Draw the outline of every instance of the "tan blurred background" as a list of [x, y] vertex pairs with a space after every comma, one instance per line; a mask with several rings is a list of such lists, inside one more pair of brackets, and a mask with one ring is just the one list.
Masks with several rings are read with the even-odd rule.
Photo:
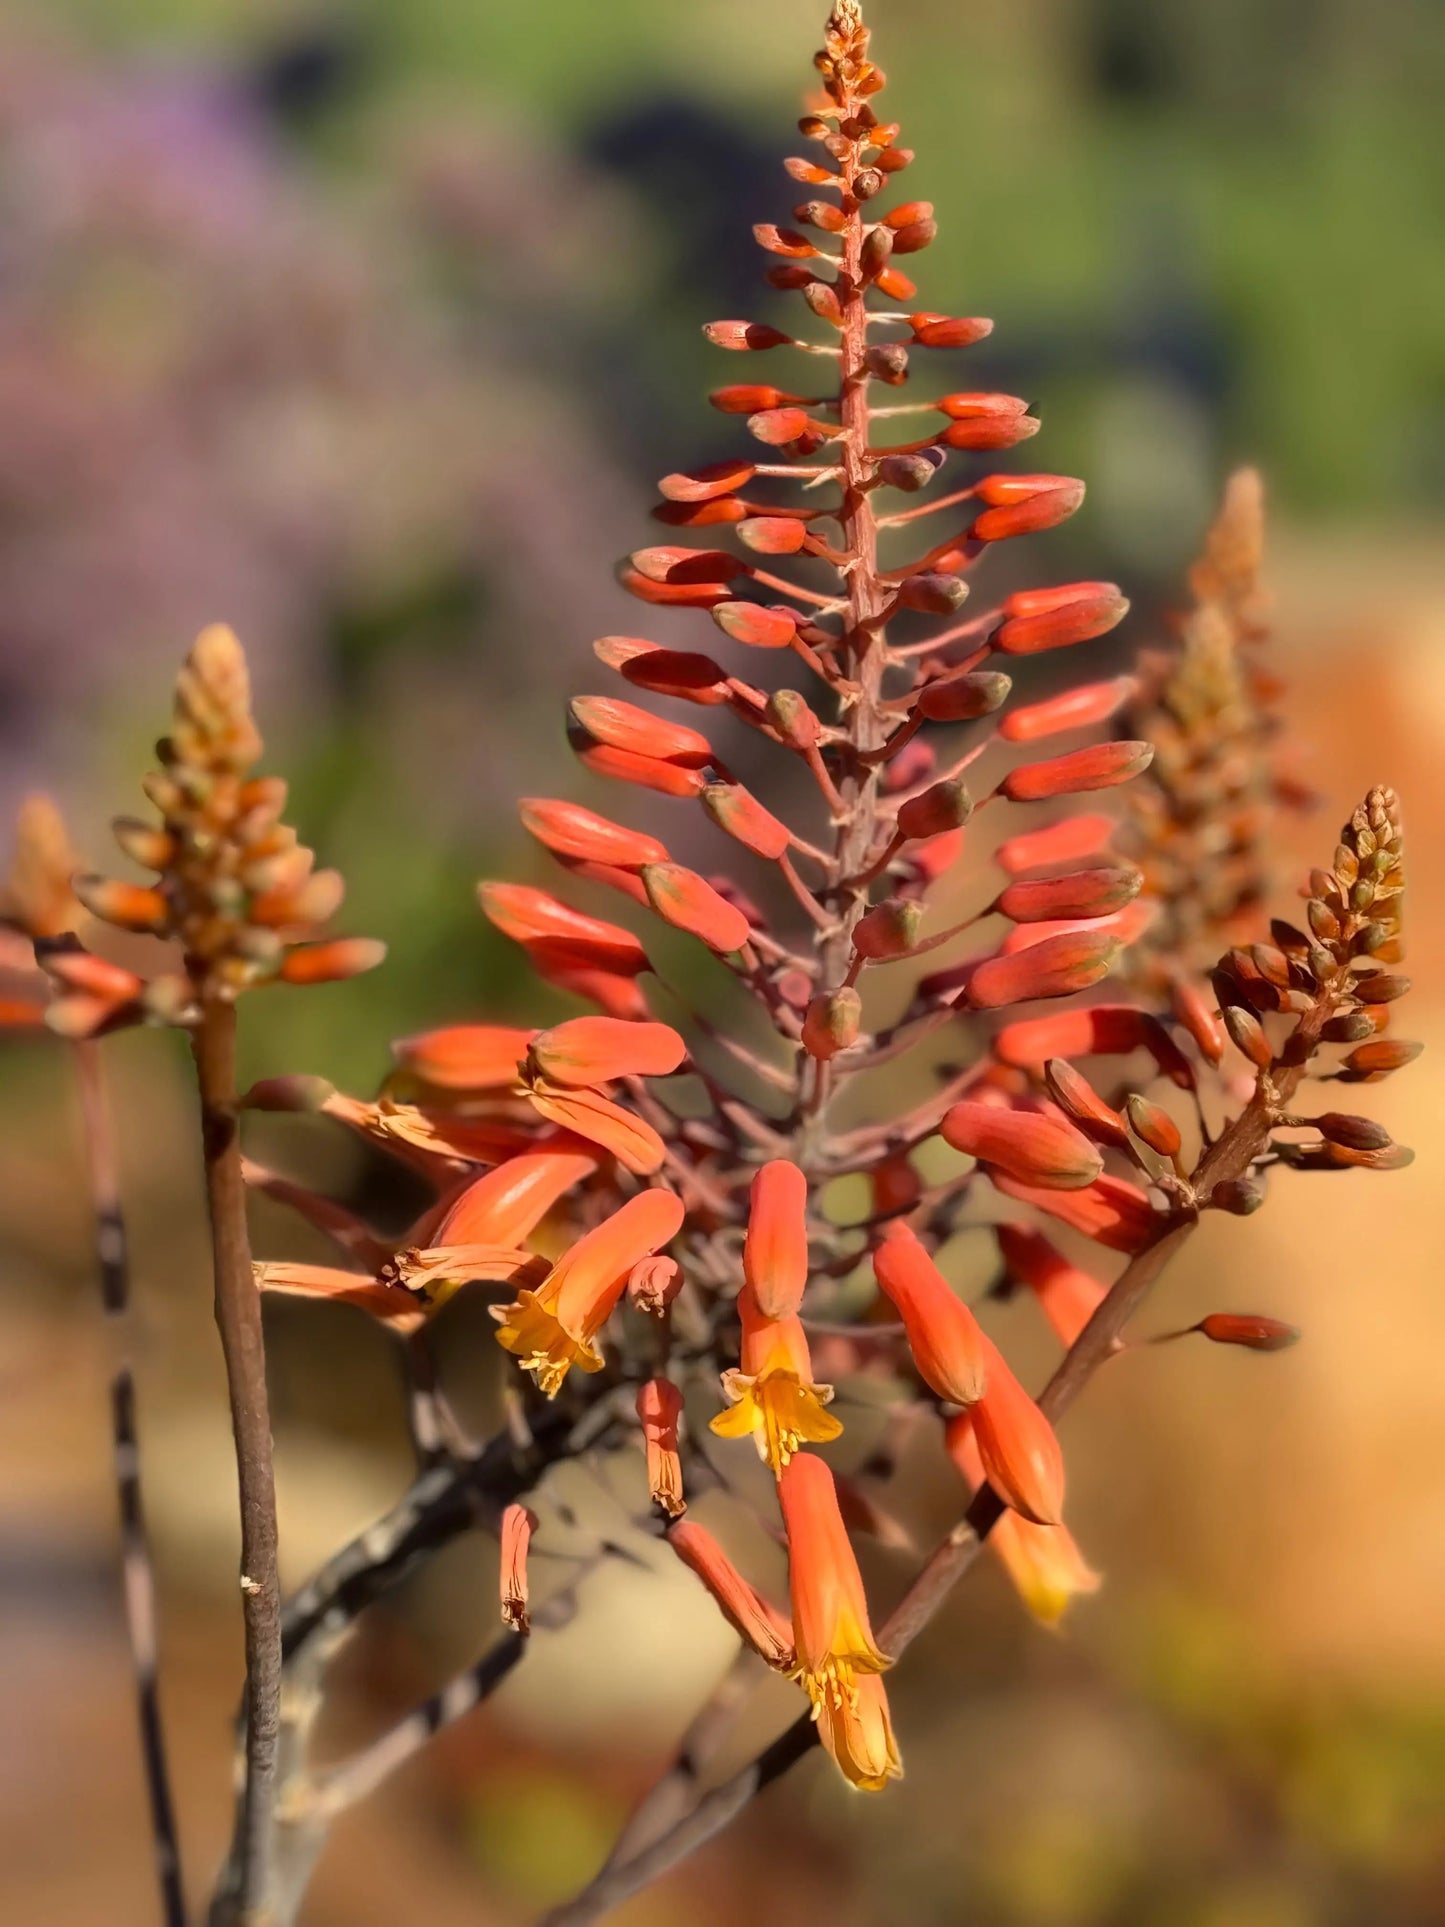
[[[1136, 598], [1129, 640], [1154, 639], [1229, 463], [1256, 458], [1270, 480], [1277, 647], [1305, 772], [1327, 802], [1283, 834], [1279, 909], [1370, 782], [1394, 782], [1407, 806], [1411, 995], [1395, 1026], [1432, 1050], [1367, 1103], [1420, 1156], [1405, 1173], [1281, 1179], [1259, 1218], [1209, 1224], [1145, 1321], [1160, 1330], [1216, 1309], [1267, 1311], [1304, 1327], [1304, 1342], [1276, 1358], [1180, 1344], [1123, 1357], [1068, 1422], [1073, 1528], [1108, 1582], [1055, 1639], [1034, 1628], [987, 1564], [895, 1677], [907, 1780], [864, 1801], [809, 1762], [693, 1865], [617, 1915], [629, 1926], [736, 1918], [1017, 1927], [1426, 1927], [1445, 1919], [1445, 1517], [1439, 1052], [1444, 1045], [1445, 586], [1438, 555], [1444, 369], [1436, 114], [1445, 23], [1437, 8], [1340, 0], [876, 0], [877, 51], [944, 233], [919, 275], [932, 302], [999, 321], [968, 375], [1038, 399], [1041, 465], [1090, 478], [1086, 510], [1025, 562], [1047, 580], [1116, 575]], [[352, 881], [349, 926], [386, 938], [393, 960], [376, 979], [246, 1008], [246, 1071], [312, 1070], [369, 1089], [392, 1035], [455, 1016], [519, 1013], [530, 993], [471, 907], [473, 878], [505, 868], [543, 880], [509, 813], [515, 791], [580, 793], [558, 715], [595, 635], [637, 623], [608, 571], [645, 534], [650, 477], [725, 452], [697, 322], [763, 309], [747, 227], [792, 199], [778, 168], [822, 20], [814, 0], [540, 0], [513, 10], [442, 0], [307, 7], [298, 0], [61, 0], [0, 19], [0, 809], [38, 780], [59, 790], [94, 858], [109, 814], [130, 807], [175, 664], [200, 621], [230, 619], [253, 650], [273, 763], [294, 776], [301, 829]], [[0, 1918], [33, 1927], [150, 1922], [153, 1900], [117, 1589], [99, 1324], [67, 1067], [45, 1044], [4, 1044], [0, 1077]], [[599, 1574], [572, 1629], [543, 1636], [505, 1689], [340, 1827], [303, 1916], [310, 1927], [519, 1923], [585, 1879], [732, 1646], [711, 1608], [666, 1565]], [[110, 1042], [140, 1300], [142, 1439], [164, 1599], [165, 1689], [194, 1891], [224, 1843], [240, 1635], [232, 1597], [234, 1502], [183, 1063], [176, 1041], [149, 1034]], [[285, 1306], [272, 1323], [283, 1537], [293, 1581], [396, 1494], [407, 1473], [402, 1411], [388, 1348], [348, 1312]], [[492, 1638], [494, 1552], [478, 1537], [376, 1614], [340, 1665], [334, 1746], [383, 1725]], [[344, 1144], [276, 1125], [266, 1150], [352, 1197], [378, 1179]], [[944, 1475], [920, 1462], [917, 1525], [926, 1542], [954, 1501]], [[481, 1378], [478, 1326], [460, 1318], [449, 1351], [464, 1404]], [[995, 1325], [1037, 1374], [1049, 1358], [1018, 1307]], [[905, 1582], [906, 1558], [868, 1551], [869, 1587], [884, 1601]], [[748, 1737], [792, 1717], [789, 1690], [764, 1686]], [[259, 1209], [262, 1254], [296, 1250], [290, 1225]]]

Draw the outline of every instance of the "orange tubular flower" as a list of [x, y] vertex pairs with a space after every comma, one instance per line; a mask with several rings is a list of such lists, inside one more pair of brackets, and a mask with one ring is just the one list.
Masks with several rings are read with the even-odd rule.
[[745, 1284], [737, 1302], [742, 1326], [741, 1367], [723, 1374], [723, 1388], [733, 1407], [711, 1420], [711, 1431], [723, 1438], [753, 1437], [760, 1457], [780, 1475], [802, 1443], [826, 1443], [842, 1434], [842, 1423], [823, 1409], [833, 1399], [833, 1386], [813, 1383], [811, 1355], [800, 1321], [795, 1315], [774, 1320], [764, 1316], [750, 1287]]
[[841, 1515], [832, 1473], [821, 1459], [806, 1453], [794, 1457], [779, 1481], [779, 1492], [788, 1542], [796, 1674], [807, 1693], [825, 1746], [849, 1782], [865, 1790], [879, 1790], [902, 1770], [881, 1682], [876, 1677], [892, 1663], [875, 1642], [860, 1574]]
[[744, 1276], [760, 1312], [769, 1320], [783, 1320], [798, 1313], [808, 1276], [808, 1251], [806, 1225], [807, 1181], [799, 1166], [780, 1158], [761, 1167], [752, 1181], [748, 1224], [743, 1251]]
[[597, 1169], [598, 1154], [582, 1141], [558, 1136], [551, 1144], [509, 1159], [471, 1184], [451, 1206], [438, 1225], [431, 1241], [438, 1246], [481, 1243], [520, 1246], [567, 1190]]
[[625, 1076], [664, 1076], [677, 1071], [687, 1052], [682, 1038], [669, 1025], [653, 1022], [634, 1022], [607, 1016], [587, 1016], [569, 1020], [537, 1035], [531, 1042], [527, 1068], [555, 1085], [592, 1088]]
[[633, 1266], [668, 1243], [680, 1230], [685, 1210], [679, 1197], [659, 1187], [641, 1192], [570, 1248], [535, 1291], [523, 1290], [512, 1304], [491, 1308], [499, 1323], [497, 1342], [515, 1355], [549, 1398], [555, 1396], [573, 1364], [590, 1373], [601, 1369], [604, 1361], [593, 1340], [623, 1292]]
[[1054, 1332], [1066, 1347], [1072, 1346], [1109, 1288], [1082, 1268], [1070, 1263], [1037, 1229], [1019, 1224], [1001, 1224], [995, 1227], [1000, 1252], [1012, 1275], [1030, 1287]]
[[717, 1605], [739, 1636], [770, 1665], [791, 1673], [796, 1659], [790, 1622], [742, 1577], [712, 1535], [693, 1521], [684, 1521], [668, 1530], [667, 1540], [672, 1549], [711, 1592]]
[[970, 1413], [980, 1457], [990, 1485], [1009, 1507], [1040, 1526], [1061, 1525], [1064, 1490], [1064, 1464], [1058, 1441], [1047, 1418], [1015, 1377], [992, 1342], [984, 1337], [987, 1362], [984, 1393]]
[[[1063, 1526], [1042, 1526], [1010, 1510], [996, 1521], [986, 1543], [1004, 1567], [1027, 1609], [1043, 1624], [1056, 1628], [1075, 1596], [1098, 1590], [1101, 1578], [1088, 1565], [1071, 1533]], [[972, 1413], [961, 1413], [950, 1420], [945, 1433], [947, 1448], [971, 1492], [986, 1482], [987, 1477], [974, 1435]]]
[[500, 1604], [503, 1623], [521, 1636], [530, 1633], [528, 1572], [527, 1564], [530, 1541], [538, 1523], [537, 1516], [524, 1504], [512, 1503], [503, 1511], [500, 1530]]
[[673, 1518], [679, 1517], [687, 1507], [683, 1496], [678, 1431], [683, 1405], [682, 1394], [672, 1381], [656, 1376], [642, 1385], [637, 1393], [636, 1410], [644, 1432], [649, 1493], [652, 1501]]
[[923, 1379], [940, 1397], [962, 1406], [972, 1405], [985, 1393], [988, 1343], [975, 1318], [949, 1286], [916, 1235], [904, 1223], [894, 1223], [873, 1253], [873, 1267], [880, 1286], [896, 1306], [903, 1320], [914, 1361]]
[[509, 1086], [516, 1080], [518, 1063], [536, 1034], [535, 1030], [506, 1026], [474, 1024], [446, 1027], [393, 1043], [392, 1050], [399, 1063], [425, 1082], [440, 1089], [478, 1090]]

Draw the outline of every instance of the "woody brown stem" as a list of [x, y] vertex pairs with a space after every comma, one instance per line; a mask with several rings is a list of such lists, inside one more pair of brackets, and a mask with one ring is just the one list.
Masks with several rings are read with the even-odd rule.
[[192, 1042], [200, 1096], [205, 1176], [212, 1237], [215, 1311], [226, 1369], [239, 1487], [241, 1530], [240, 1580], [245, 1638], [245, 1777], [232, 1860], [213, 1918], [243, 1927], [261, 1927], [269, 1921], [281, 1677], [281, 1614], [273, 1460], [260, 1299], [252, 1269], [236, 1102], [235, 1071], [236, 1017], [233, 1004], [208, 999]]

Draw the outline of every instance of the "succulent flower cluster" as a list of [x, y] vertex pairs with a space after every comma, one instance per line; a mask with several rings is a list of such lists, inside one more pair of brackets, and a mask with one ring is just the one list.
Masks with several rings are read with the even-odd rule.
[[[978, 464], [954, 486], [933, 487], [948, 465], [1018, 446], [1039, 428], [1022, 398], [973, 390], [877, 405], [938, 354], [978, 342], [991, 324], [922, 309], [902, 262], [934, 238], [929, 202], [886, 203], [912, 156], [873, 105], [883, 85], [857, 4], [838, 0], [818, 58], [823, 97], [800, 124], [811, 153], [786, 165], [807, 193], [787, 226], [760, 226], [770, 284], [802, 299], [804, 334], [742, 319], [708, 324], [724, 351], [806, 353], [817, 393], [750, 382], [712, 395], [763, 449], [666, 475], [656, 516], [676, 536], [628, 557], [620, 581], [642, 603], [692, 608], [725, 640], [717, 655], [610, 634], [595, 651], [628, 692], [574, 697], [568, 734], [585, 769], [649, 797], [646, 831], [568, 799], [526, 799], [523, 825], [577, 885], [621, 898], [617, 923], [531, 885], [485, 882], [480, 907], [549, 984], [594, 1008], [543, 1028], [468, 1022], [402, 1039], [383, 1095], [363, 1101], [299, 1077], [258, 1083], [241, 1105], [320, 1112], [365, 1135], [429, 1179], [432, 1200], [400, 1238], [252, 1163], [244, 1175], [331, 1237], [337, 1264], [260, 1264], [259, 1286], [349, 1301], [399, 1331], [422, 1378], [430, 1322], [460, 1289], [486, 1290], [513, 1379], [513, 1425], [475, 1453], [438, 1428], [414, 1491], [290, 1602], [283, 1623], [287, 1665], [321, 1664], [326, 1639], [420, 1556], [474, 1522], [478, 1492], [501, 1537], [501, 1618], [519, 1641], [529, 1628], [528, 1546], [547, 1526], [544, 1475], [557, 1460], [630, 1437], [660, 1531], [750, 1648], [803, 1689], [800, 1723], [743, 1776], [674, 1824], [681, 1853], [819, 1737], [848, 1781], [875, 1790], [902, 1770], [882, 1678], [986, 1541], [1046, 1623], [1099, 1582], [1065, 1525], [1065, 1466], [1053, 1423], [1124, 1339], [1125, 1326], [1205, 1210], [1253, 1211], [1273, 1165], [1394, 1167], [1408, 1157], [1366, 1118], [1294, 1111], [1305, 1077], [1372, 1082], [1415, 1054], [1383, 1033], [1399, 994], [1401, 837], [1393, 792], [1371, 791], [1294, 924], [1216, 956], [1258, 894], [1254, 866], [1273, 792], [1265, 690], [1252, 662], [1261, 531], [1254, 483], [1237, 479], [1192, 582], [1199, 603], [1169, 675], [1087, 681], [1012, 707], [1008, 663], [1103, 636], [1128, 610], [1115, 585], [1089, 581], [1022, 591], [966, 617], [972, 575], [997, 543], [1050, 529], [1080, 506], [1082, 482]], [[96, 916], [180, 942], [184, 972], [148, 985], [74, 948], [51, 964], [65, 985], [51, 1020], [73, 1038], [144, 1016], [192, 1024], [254, 982], [340, 977], [377, 960], [375, 946], [310, 940], [342, 893], [280, 823], [284, 787], [251, 773], [258, 746], [235, 639], [212, 629], [195, 645], [151, 793], [162, 826], [121, 825], [121, 846], [160, 881], [78, 885]], [[934, 1412], [969, 1507], [875, 1631], [849, 1529], [889, 1519], [889, 1454], [852, 1451], [849, 1410], [864, 1380], [901, 1423]], [[1035, 1398], [936, 1262], [953, 1231], [999, 1209], [1000, 1285], [1032, 1294], [1063, 1355]], [[789, 1610], [750, 1584], [688, 1502], [744, 1497], [748, 1442], [769, 1470], [789, 1559]], [[968, 874], [983, 811], [1002, 884], [965, 920], [939, 923], [932, 899]], [[710, 876], [674, 860], [663, 833], [696, 805], [723, 836], [730, 867]], [[1190, 1328], [1215, 1342], [1276, 1351], [1295, 1334], [1264, 1314], [1221, 1310]], [[664, 1844], [610, 1866], [566, 1920], [590, 1919], [664, 1865]], [[475, 1681], [378, 1747], [389, 1762], [486, 1690]], [[1154, 786], [1129, 823], [1078, 800], [1131, 783], [1154, 760]], [[337, 1806], [301, 1757], [286, 1804], [292, 1822]], [[1147, 938], [1149, 963], [1121, 988], [1101, 988], [1130, 941]], [[736, 774], [739, 760], [775, 774], [777, 793], [760, 798]], [[1010, 767], [978, 795], [969, 786], [986, 750]], [[911, 414], [925, 432], [890, 445], [886, 423]], [[912, 554], [918, 523], [936, 514], [943, 534]], [[1130, 704], [1135, 736], [1102, 734]], [[968, 954], [920, 961], [962, 937]]]

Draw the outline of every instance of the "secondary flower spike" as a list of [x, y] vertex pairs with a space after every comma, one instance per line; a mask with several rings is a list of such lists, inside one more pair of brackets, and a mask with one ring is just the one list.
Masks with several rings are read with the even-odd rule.
[[824, 1744], [845, 1776], [863, 1790], [878, 1790], [903, 1772], [882, 1687], [876, 1676], [892, 1664], [876, 1645], [860, 1574], [843, 1521], [831, 1470], [818, 1458], [804, 1452], [793, 1459], [779, 1481], [779, 1494], [787, 1536], [797, 1675], [807, 1693]]
[[601, 1370], [605, 1362], [593, 1341], [623, 1293], [633, 1266], [671, 1241], [683, 1224], [684, 1210], [681, 1200], [670, 1191], [655, 1187], [633, 1197], [611, 1217], [575, 1243], [536, 1290], [523, 1290], [512, 1304], [492, 1308], [499, 1323], [497, 1341], [515, 1356], [548, 1397], [554, 1397], [574, 1363], [587, 1373]]
[[773, 1320], [761, 1312], [751, 1288], [745, 1284], [737, 1302], [741, 1326], [740, 1369], [726, 1371], [721, 1382], [732, 1407], [711, 1420], [711, 1430], [721, 1438], [753, 1438], [760, 1457], [779, 1475], [803, 1443], [824, 1444], [842, 1434], [842, 1423], [824, 1409], [833, 1397], [832, 1385], [814, 1383], [810, 1349], [800, 1321], [795, 1315]]

